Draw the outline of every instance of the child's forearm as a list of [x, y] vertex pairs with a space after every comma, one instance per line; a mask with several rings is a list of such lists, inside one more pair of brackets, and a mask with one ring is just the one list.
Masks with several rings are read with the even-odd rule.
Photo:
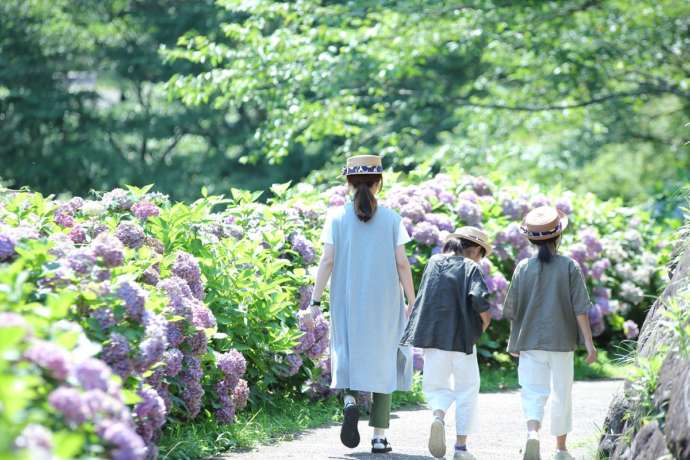
[[585, 343], [588, 349], [593, 345], [593, 340], [592, 333], [589, 321], [588, 315], [584, 314], [576, 316], [579, 329], [585, 341]]
[[487, 311], [480, 314], [480, 315], [482, 322], [482, 327], [483, 327], [482, 331], [485, 332], [488, 328], [491, 322], [492, 316], [491, 318], [491, 313]]

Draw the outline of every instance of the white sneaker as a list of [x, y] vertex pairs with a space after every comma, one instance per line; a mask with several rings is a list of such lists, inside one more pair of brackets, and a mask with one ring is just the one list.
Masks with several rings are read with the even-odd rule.
[[432, 456], [436, 458], [444, 458], [446, 451], [445, 425], [442, 419], [436, 417], [431, 425], [429, 440], [429, 450]]
[[540, 451], [540, 444], [539, 439], [529, 438], [526, 443], [523, 458], [523, 460], [541, 460]]
[[454, 456], [454, 460], [476, 460], [476, 457], [467, 451], [460, 451], [456, 450]]
[[557, 451], [554, 455], [553, 460], [574, 460], [574, 457], [567, 451]]

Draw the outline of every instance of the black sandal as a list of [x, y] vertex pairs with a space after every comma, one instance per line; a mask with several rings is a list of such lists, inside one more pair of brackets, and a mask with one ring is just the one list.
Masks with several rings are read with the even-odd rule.
[[354, 448], [358, 446], [360, 442], [360, 436], [358, 430], [359, 410], [356, 404], [349, 404], [345, 406], [343, 413], [344, 414], [340, 437], [341, 437], [341, 441], [347, 448]]
[[[392, 451], [392, 447], [388, 442], [386, 438], [382, 438], [384, 439], [374, 439], [370, 442], [372, 442], [372, 452], [373, 454], [377, 454], [388, 453]], [[385, 447], [381, 448], [375, 447], [376, 444], [381, 444]]]

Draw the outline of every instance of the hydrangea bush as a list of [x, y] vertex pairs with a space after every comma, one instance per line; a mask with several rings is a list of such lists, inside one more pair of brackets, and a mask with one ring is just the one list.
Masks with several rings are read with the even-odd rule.
[[[0, 200], [0, 452], [30, 452], [37, 458], [84, 458], [151, 459], [157, 456], [156, 441], [167, 425], [208, 419], [231, 424], [239, 410], [279, 392], [303, 393], [312, 398], [330, 397], [329, 316], [327, 301], [322, 309], [308, 306], [320, 249], [319, 236], [327, 211], [348, 202], [347, 187], [273, 186], [271, 199], [259, 203], [260, 194], [234, 190], [231, 198], [205, 196], [192, 204], [169, 203], [166, 197], [144, 188], [117, 189], [98, 196], [60, 200], [27, 192], [5, 192]], [[527, 185], [507, 186], [458, 172], [425, 180], [413, 177], [398, 182], [387, 179], [381, 201], [399, 212], [413, 240], [407, 248], [417, 282], [430, 255], [440, 252], [444, 237], [460, 224], [482, 226], [495, 241], [496, 252], [480, 264], [491, 293], [491, 312], [496, 321], [478, 347], [486, 365], [500, 365], [508, 360], [504, 351], [508, 325], [502, 318], [502, 305], [514, 265], [535, 252], [519, 232], [520, 219], [532, 208], [549, 202], [568, 214], [571, 222], [560, 250], [579, 262], [594, 302], [589, 319], [602, 346], [635, 337], [645, 312], [660, 286], [659, 266], [666, 253], [661, 235], [644, 211], [555, 190], [548, 193]], [[422, 367], [421, 355], [415, 353], [415, 368]]]

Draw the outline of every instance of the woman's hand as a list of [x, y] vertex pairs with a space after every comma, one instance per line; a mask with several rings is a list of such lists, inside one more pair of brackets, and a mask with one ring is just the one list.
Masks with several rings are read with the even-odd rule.
[[405, 317], [409, 319], [413, 310], [414, 305], [414, 301], [413, 301], [409, 303], [408, 304], [405, 309]]
[[511, 352], [509, 354], [514, 357], [517, 358], [519, 358], [519, 353]]
[[592, 364], [597, 361], [598, 357], [598, 352], [596, 348], [593, 343], [592, 341], [586, 343], [587, 354], [586, 361], [588, 364]]

